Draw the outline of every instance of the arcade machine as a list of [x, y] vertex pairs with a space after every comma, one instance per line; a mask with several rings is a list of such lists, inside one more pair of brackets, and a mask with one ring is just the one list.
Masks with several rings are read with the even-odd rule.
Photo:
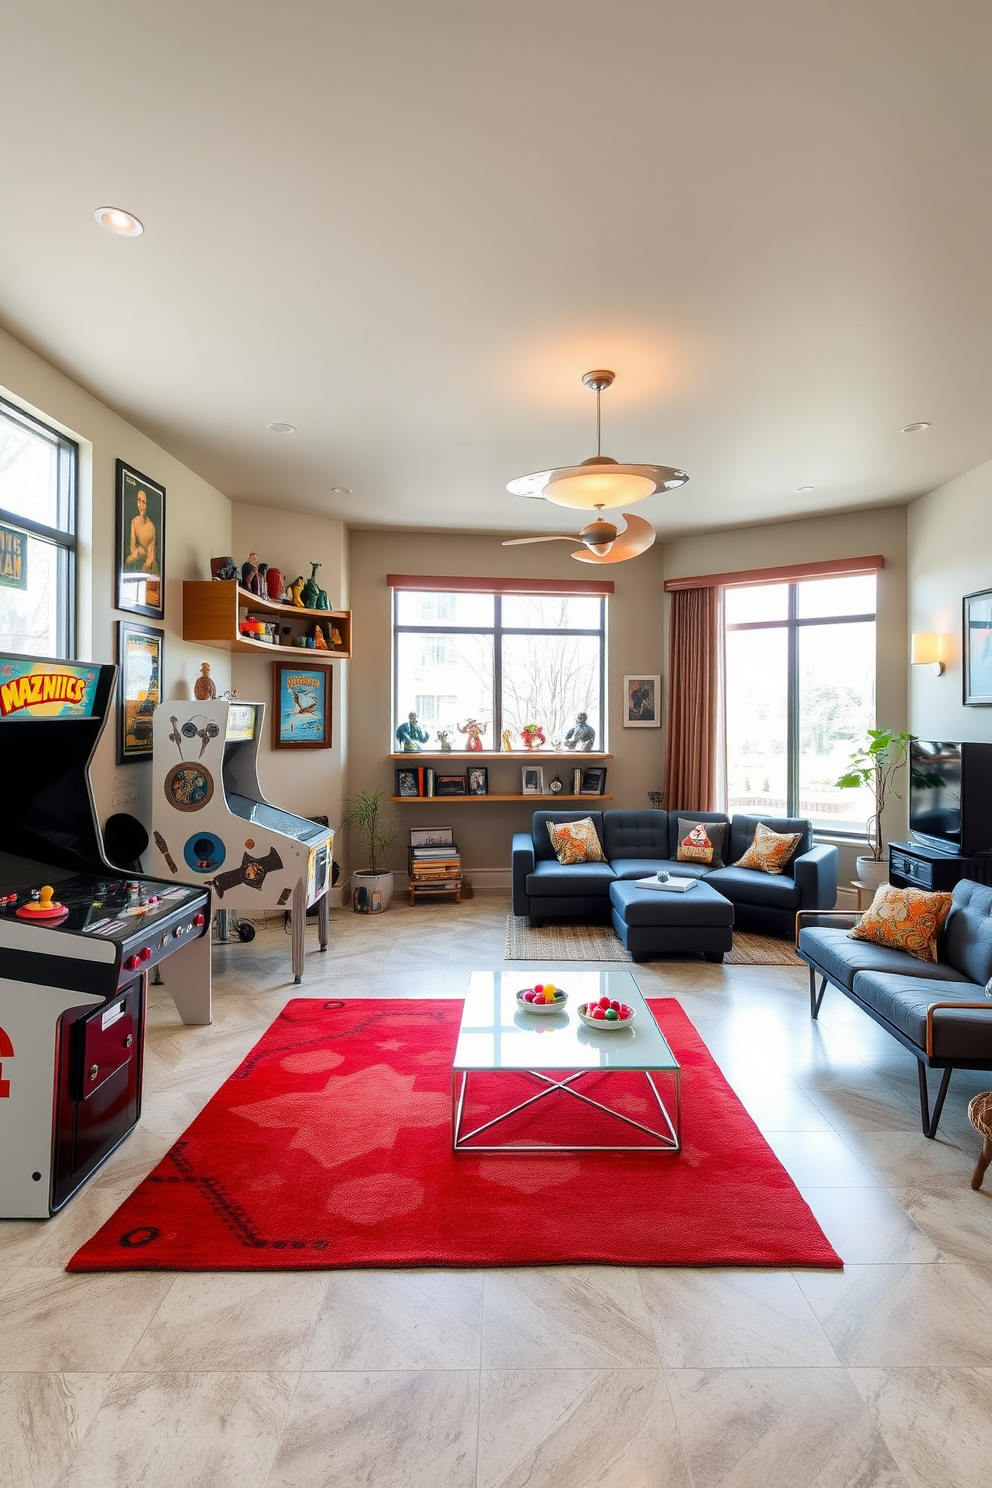
[[136, 1125], [141, 1109], [143, 1039], [148, 972], [169, 958], [164, 978], [184, 1024], [211, 1022], [210, 896], [204, 887], [161, 882], [122, 871], [107, 862], [90, 783], [90, 766], [110, 708], [117, 668], [0, 654], [0, 768], [4, 785], [0, 847], [0, 1218], [46, 1218], [59, 1209]]
[[198, 876], [215, 891], [220, 916], [235, 907], [242, 914], [289, 908], [292, 918], [292, 966], [295, 983], [301, 983], [304, 965], [306, 910], [317, 904], [320, 950], [326, 950], [329, 924], [328, 907], [333, 829], [271, 806], [262, 795], [257, 776], [257, 755], [265, 711], [263, 703], [212, 699], [183, 703], [173, 700], [160, 704], [154, 715], [153, 868], [164, 877]]

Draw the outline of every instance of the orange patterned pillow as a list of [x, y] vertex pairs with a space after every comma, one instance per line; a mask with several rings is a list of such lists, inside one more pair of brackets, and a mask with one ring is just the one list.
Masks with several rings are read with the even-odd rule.
[[898, 888], [884, 885], [877, 890], [870, 907], [849, 934], [850, 938], [875, 942], [891, 949], [904, 951], [926, 962], [938, 961], [936, 944], [953, 901], [952, 893], [926, 891], [914, 888]]
[[783, 834], [777, 833], [763, 823], [759, 822], [751, 845], [733, 866], [754, 869], [775, 875], [782, 874], [802, 838], [802, 832]]
[[575, 821], [560, 823], [548, 821], [547, 827], [551, 841], [559, 862], [564, 865], [588, 862], [606, 862], [593, 821], [589, 817]]

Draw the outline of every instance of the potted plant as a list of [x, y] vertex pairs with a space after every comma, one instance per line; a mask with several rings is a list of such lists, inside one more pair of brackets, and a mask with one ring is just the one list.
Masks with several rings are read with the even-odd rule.
[[363, 840], [368, 867], [352, 872], [353, 909], [360, 913], [377, 913], [386, 910], [392, 896], [393, 878], [385, 863], [385, 856], [396, 840], [399, 824], [393, 813], [384, 807], [384, 791], [378, 787], [373, 790], [357, 790], [341, 823], [356, 830]]
[[848, 770], [836, 783], [837, 788], [870, 789], [874, 799], [874, 810], [866, 825], [866, 835], [872, 852], [857, 858], [858, 882], [874, 888], [887, 882], [888, 866], [884, 856], [885, 849], [881, 821], [883, 811], [890, 797], [900, 798], [900, 793], [894, 788], [897, 774], [907, 763], [909, 747], [915, 736], [909, 733], [883, 729], [869, 729], [867, 742], [852, 754]]

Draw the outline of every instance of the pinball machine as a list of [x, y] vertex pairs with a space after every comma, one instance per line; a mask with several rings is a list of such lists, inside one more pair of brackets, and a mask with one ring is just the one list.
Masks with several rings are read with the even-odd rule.
[[256, 770], [265, 707], [264, 703], [214, 699], [184, 703], [174, 700], [160, 704], [154, 714], [153, 868], [163, 876], [199, 878], [213, 890], [219, 914], [287, 910], [292, 918], [292, 968], [296, 984], [301, 982], [304, 969], [306, 910], [316, 905], [320, 950], [326, 950], [329, 931], [328, 894], [330, 887], [333, 828], [275, 807], [263, 797]]
[[46, 1218], [59, 1209], [134, 1127], [141, 1111], [143, 1038], [149, 971], [158, 967], [184, 1024], [211, 1022], [210, 893], [205, 885], [159, 881], [112, 865], [106, 856], [90, 779], [91, 764], [111, 707], [117, 667], [0, 654], [0, 769], [4, 783], [0, 839], [0, 1218]]

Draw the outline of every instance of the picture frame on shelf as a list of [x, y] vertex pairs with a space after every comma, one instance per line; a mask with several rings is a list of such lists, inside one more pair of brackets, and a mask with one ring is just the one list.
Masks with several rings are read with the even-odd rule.
[[116, 464], [116, 532], [114, 594], [114, 608], [159, 620], [164, 620], [165, 546], [166, 488], [118, 458]]
[[395, 773], [396, 777], [396, 795], [402, 797], [415, 797], [419, 796], [417, 771], [406, 769], [397, 769]]
[[630, 674], [623, 677], [624, 701], [623, 728], [661, 728], [661, 675]]
[[276, 661], [273, 666], [272, 749], [310, 749], [331, 748], [332, 707], [332, 667], [323, 665], [307, 667], [304, 651], [298, 663]]
[[468, 768], [467, 775], [468, 795], [483, 796], [488, 795], [488, 767], [473, 766]]
[[117, 690], [117, 764], [152, 758], [152, 720], [155, 709], [162, 700], [164, 630], [126, 621], [118, 621], [117, 652], [118, 669]]
[[992, 706], [992, 588], [963, 596], [963, 703], [967, 706]]
[[467, 780], [465, 774], [443, 774], [437, 773], [435, 781], [435, 796], [459, 796], [467, 794]]
[[522, 769], [522, 794], [526, 796], [531, 795], [544, 795], [544, 775], [543, 766], [525, 765]]
[[604, 795], [607, 771], [605, 767], [586, 767], [582, 771], [579, 794], [584, 795]]

